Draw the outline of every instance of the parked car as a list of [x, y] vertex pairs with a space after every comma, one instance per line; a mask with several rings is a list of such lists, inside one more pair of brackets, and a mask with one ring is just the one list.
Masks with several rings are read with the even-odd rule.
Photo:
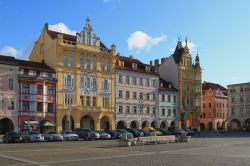
[[111, 135], [109, 134], [105, 131], [99, 131], [100, 137], [100, 139], [103, 139], [101, 140], [106, 139], [111, 139]]
[[99, 139], [100, 138], [100, 134], [99, 133], [92, 130], [93, 129], [85, 128], [76, 128], [75, 131], [76, 135], [77, 133], [80, 139], [89, 140]]
[[143, 136], [152, 136], [152, 135], [149, 131], [145, 131], [145, 130], [140, 129], [137, 131], [139, 131], [143, 132]]
[[55, 131], [47, 131], [46, 133], [45, 131], [44, 138], [46, 141], [63, 141], [63, 136], [57, 132]]
[[186, 131], [188, 136], [193, 136], [197, 133], [196, 132], [190, 129], [187, 128], [182, 130]]
[[144, 136], [143, 132], [136, 130], [138, 129], [130, 128], [125, 128], [125, 130], [126, 130], [130, 133], [132, 133], [134, 138], [138, 138], [140, 135], [141, 137]]
[[75, 132], [71, 131], [63, 131], [59, 133], [63, 136], [63, 140], [70, 141], [79, 141], [79, 137]]
[[44, 136], [41, 134], [35, 131], [29, 131], [31, 132], [27, 132], [22, 135], [22, 142], [40, 142], [44, 141]]
[[111, 135], [111, 139], [121, 139], [122, 136], [123, 135], [118, 132], [114, 130], [106, 130], [105, 132]]
[[122, 135], [131, 134], [133, 134], [124, 129], [117, 129], [116, 131]]
[[163, 134], [152, 127], [146, 127], [142, 129], [149, 132], [153, 135], [160, 136]]
[[187, 132], [179, 128], [169, 128], [169, 131], [171, 135], [181, 135], [179, 136], [187, 135]]
[[164, 128], [156, 128], [156, 130], [161, 132], [163, 136], [164, 135], [170, 135], [170, 131], [169, 133], [168, 129]]
[[16, 132], [10, 132], [6, 133], [3, 137], [3, 142], [6, 143], [20, 143], [22, 140], [21, 136]]

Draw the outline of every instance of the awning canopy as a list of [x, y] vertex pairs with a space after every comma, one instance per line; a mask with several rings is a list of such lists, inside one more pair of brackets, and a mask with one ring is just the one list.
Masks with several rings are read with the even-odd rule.
[[49, 121], [43, 121], [41, 124], [41, 126], [50, 127], [54, 127], [55, 125], [55, 124]]
[[24, 121], [24, 124], [35, 125], [39, 125], [39, 122], [37, 121], [33, 121], [29, 120], [31, 121]]

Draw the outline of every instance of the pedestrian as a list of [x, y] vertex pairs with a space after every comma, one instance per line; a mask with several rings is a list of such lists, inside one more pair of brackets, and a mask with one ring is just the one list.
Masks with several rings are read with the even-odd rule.
[[199, 126], [198, 128], [198, 136], [200, 136], [201, 132], [201, 130]]

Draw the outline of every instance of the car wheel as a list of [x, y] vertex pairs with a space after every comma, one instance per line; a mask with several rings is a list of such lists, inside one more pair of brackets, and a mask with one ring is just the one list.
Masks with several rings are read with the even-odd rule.
[[67, 141], [70, 141], [70, 139], [71, 138], [67, 137]]

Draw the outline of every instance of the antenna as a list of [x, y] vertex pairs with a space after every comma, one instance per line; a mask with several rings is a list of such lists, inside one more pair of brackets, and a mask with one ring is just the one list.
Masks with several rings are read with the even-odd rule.
[[180, 42], [182, 41], [182, 36], [178, 34], [177, 35], [177, 41]]

